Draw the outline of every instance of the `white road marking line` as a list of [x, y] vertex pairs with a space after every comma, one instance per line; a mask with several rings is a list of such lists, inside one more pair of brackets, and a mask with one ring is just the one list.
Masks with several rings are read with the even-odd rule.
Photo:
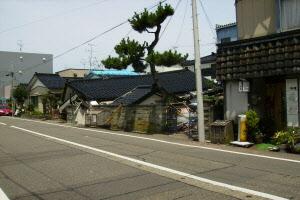
[[57, 141], [75, 146], [85, 149], [91, 150], [97, 152], [113, 157], [125, 160], [154, 169], [170, 173], [171, 174], [178, 175], [187, 178], [202, 182], [216, 186], [222, 187], [227, 189], [240, 192], [265, 198], [269, 199], [280, 200], [288, 200], [285, 198], [257, 191], [232, 185], [220, 182], [215, 181], [190, 174], [169, 168], [154, 164], [146, 162], [125, 156], [107, 151], [74, 142], [51, 136], [37, 132], [22, 128], [15, 126], [10, 126], [13, 128], [26, 132], [43, 137], [47, 138], [51, 140]]
[[0, 200], [9, 200], [9, 199], [0, 187]]
[[283, 161], [291, 162], [296, 163], [300, 163], [300, 160], [289, 159], [271, 156], [260, 155], [258, 154], [240, 152], [215, 148], [209, 147], [200, 146], [184, 144], [176, 142], [171, 142], [163, 140], [156, 139], [139, 136], [130, 135], [112, 132], [106, 131], [83, 128], [81, 128], [65, 125], [58, 124], [46, 122], [39, 121], [26, 119], [14, 118], [15, 119], [34, 122], [39, 123], [46, 124], [63, 127], [89, 131], [92, 132], [104, 133], [107, 134], [133, 138], [137, 139], [153, 141], [157, 142], [162, 143], [180, 146], [192, 148], [203, 149], [208, 150], [221, 152], [233, 154], [249, 156], [253, 157], [269, 159]]
[[0, 125], [7, 125], [7, 124], [0, 122]]

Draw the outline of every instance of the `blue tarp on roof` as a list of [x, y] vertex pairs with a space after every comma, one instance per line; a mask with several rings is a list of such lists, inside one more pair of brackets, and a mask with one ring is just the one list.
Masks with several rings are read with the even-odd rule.
[[91, 70], [90, 73], [92, 74], [101, 76], [102, 75], [118, 76], [127, 76], [125, 75], [131, 76], [140, 75], [137, 73], [132, 71], [126, 70], [118, 70], [110, 69], [108, 70]]

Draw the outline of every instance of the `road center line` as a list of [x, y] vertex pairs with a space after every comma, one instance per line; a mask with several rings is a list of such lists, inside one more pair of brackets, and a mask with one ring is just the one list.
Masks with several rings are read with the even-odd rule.
[[201, 146], [191, 145], [175, 142], [171, 142], [163, 140], [156, 139], [139, 136], [130, 135], [112, 132], [106, 131], [89, 129], [85, 128], [81, 128], [65, 125], [58, 124], [33, 120], [26, 119], [14, 118], [15, 119], [21, 120], [34, 122], [44, 124], [52, 125], [62, 127], [75, 129], [84, 130], [91, 132], [95, 132], [118, 136], [127, 137], [144, 140], [147, 140], [162, 143], [180, 146], [192, 148], [202, 149], [227, 153], [241, 155], [254, 157], [268, 159], [283, 161], [291, 162], [296, 163], [300, 163], [300, 160], [289, 159], [271, 156], [260, 155], [258, 154], [240, 152], [228, 150], [219, 149], [217, 148], [207, 147]]
[[0, 125], [7, 125], [7, 124], [0, 122]]
[[146, 162], [136, 159], [125, 156], [100, 149], [85, 145], [73, 142], [59, 138], [51, 136], [37, 132], [22, 128], [15, 126], [10, 126], [10, 127], [42, 137], [44, 137], [54, 141], [57, 141], [85, 149], [101, 153], [111, 157], [121, 159], [119, 160], [124, 160], [140, 165], [150, 168], [153, 170], [159, 171], [173, 175], [179, 176], [183, 178], [187, 178], [196, 181], [219, 187], [235, 192], [239, 192], [252, 195], [259, 197], [270, 199], [279, 200], [285, 200], [287, 199], [281, 197], [261, 192], [249, 189], [236, 186], [220, 182], [215, 181], [190, 174], [169, 168], [154, 164]]

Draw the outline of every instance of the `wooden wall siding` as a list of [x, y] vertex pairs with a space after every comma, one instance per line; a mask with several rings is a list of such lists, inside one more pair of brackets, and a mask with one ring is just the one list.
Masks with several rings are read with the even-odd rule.
[[254, 78], [281, 75], [291, 75], [296, 73], [300, 74], [300, 30], [287, 32], [251, 39], [238, 41], [225, 44], [219, 44], [217, 52], [217, 67], [216, 72], [218, 80], [234, 80], [246, 78]]

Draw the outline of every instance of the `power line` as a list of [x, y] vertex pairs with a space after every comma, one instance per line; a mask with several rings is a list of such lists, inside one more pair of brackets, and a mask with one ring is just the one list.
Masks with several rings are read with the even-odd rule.
[[176, 47], [178, 43], [181, 36], [183, 30], [183, 26], [185, 21], [188, 7], [188, 1], [186, 1], [186, 4], [183, 18], [179, 31], [178, 35], [176, 39], [174, 47], [175, 46]]
[[213, 36], [213, 39], [216, 39], [215, 32], [214, 28], [213, 27], [212, 23], [208, 15], [204, 6], [202, 2], [202, 0], [199, 0], [200, 5], [203, 11], [205, 16], [208, 23]]
[[88, 8], [105, 2], [109, 0], [102, 0], [102, 1], [94, 3], [84, 6], [75, 8], [61, 12], [55, 15], [50, 16], [42, 18], [26, 23], [11, 27], [0, 31], [0, 35], [1, 34], [17, 29], [27, 26], [43, 21], [53, 18], [60, 17], [58, 16], [63, 16], [73, 12], [76, 11]]
[[[128, 20], [122, 22], [117, 25], [116, 25], [101, 33], [86, 41], [71, 48], [55, 56], [51, 59], [28, 68], [24, 69], [24, 71], [35, 68], [43, 64], [53, 61], [53, 60], [63, 56], [70, 52], [71, 52], [80, 47], [87, 44], [96, 39], [104, 35], [109, 32], [110, 32], [119, 27], [125, 24], [129, 23]], [[164, 1], [159, 1], [161, 2], [154, 5], [147, 9], [153, 9], [153, 8], [158, 6], [161, 3], [163, 3], [167, 1], [168, 0], [162, 0]]]
[[[125, 38], [127, 38], [133, 30], [131, 27], [129, 31], [128, 31], [124, 37]], [[113, 47], [109, 54], [110, 55], [115, 51], [114, 47]]]
[[[159, 38], [161, 39], [163, 36], [166, 30], [172, 19], [174, 15], [172, 15], [169, 19], [161, 34]], [[176, 11], [182, 1], [183, 0], [178, 0], [178, 1], [175, 7], [175, 14], [176, 12]]]
[[[127, 38], [133, 30], [131, 27], [130, 29], [126, 34], [124, 37], [125, 38]], [[148, 9], [150, 10], [156, 7], [158, 5], [155, 5], [151, 7]], [[113, 53], [114, 51], [114, 47], [109, 54], [109, 55]], [[168, 1], [166, 0], [165, 0], [160, 3], [162, 3]]]
[[[130, 29], [126, 34], [124, 37], [125, 38], [127, 38], [133, 30], [131, 27]], [[115, 51], [114, 47], [113, 47], [109, 54], [110, 55]], [[148, 9], [150, 10], [156, 7], [158, 5], [155, 5], [151, 7]], [[166, 0], [165, 0], [160, 3], [162, 3], [168, 1]]]
[[[75, 50], [76, 49], [91, 42], [92, 41], [98, 38], [115, 29], [129, 22], [127, 21], [125, 21], [121, 23], [115, 26], [114, 26], [107, 30], [101, 33], [86, 41], [67, 50], [55, 56], [51, 59], [46, 61], [46, 64], [47, 63], [54, 60], [55, 59], [56, 59], [63, 56], [68, 53]], [[27, 70], [38, 67], [39, 66], [45, 63], [45, 62], [44, 62], [33, 66], [26, 69]]]

